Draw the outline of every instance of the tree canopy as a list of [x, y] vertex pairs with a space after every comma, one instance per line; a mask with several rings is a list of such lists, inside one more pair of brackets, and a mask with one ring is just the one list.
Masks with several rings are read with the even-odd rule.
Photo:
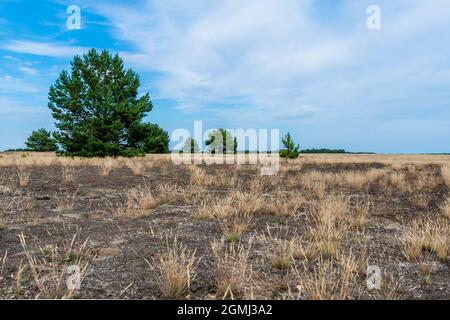
[[233, 135], [228, 131], [224, 129], [212, 130], [208, 135], [208, 139], [205, 142], [207, 149], [209, 153], [214, 154], [221, 151], [224, 154], [237, 154], [237, 140], [235, 136], [233, 139]]
[[199, 145], [198, 144], [196, 140], [192, 138], [187, 138], [184, 143], [183, 149], [181, 150], [183, 154], [184, 153], [199, 153], [200, 151]]
[[291, 158], [293, 159], [298, 158], [299, 154], [300, 154], [299, 149], [300, 148], [298, 144], [296, 145], [290, 133], [289, 132], [282, 138], [282, 142], [284, 149], [283, 148], [280, 152], [280, 156], [282, 157], [286, 157]]
[[152, 110], [153, 106], [148, 93], [138, 97], [138, 90], [140, 86], [139, 76], [132, 70], [124, 68], [123, 60], [117, 55], [111, 55], [106, 49], [100, 53], [93, 49], [81, 57], [76, 55], [71, 63], [71, 72], [63, 71], [49, 91], [49, 107], [55, 120], [56, 131], [54, 136], [63, 154], [74, 156], [133, 156], [145, 153], [163, 153], [168, 152], [169, 138], [168, 133], [155, 124], [144, 123], [143, 119]]
[[28, 149], [32, 151], [48, 152], [52, 151], [56, 151], [57, 148], [55, 140], [52, 136], [51, 132], [50, 132], [43, 128], [31, 132], [32, 133], [25, 143]]

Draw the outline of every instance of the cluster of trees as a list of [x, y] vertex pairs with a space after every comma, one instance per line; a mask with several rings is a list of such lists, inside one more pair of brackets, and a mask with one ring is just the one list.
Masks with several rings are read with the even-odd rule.
[[105, 50], [100, 53], [93, 49], [82, 57], [76, 56], [71, 63], [71, 73], [63, 71], [49, 91], [49, 107], [55, 120], [56, 131], [51, 133], [42, 128], [33, 132], [26, 142], [27, 148], [37, 151], [52, 151], [56, 150], [62, 154], [72, 156], [135, 156], [147, 153], [165, 153], [169, 151], [169, 134], [156, 124], [142, 122], [153, 107], [148, 93], [138, 98], [138, 89], [140, 85], [139, 77], [133, 70], [124, 68], [123, 60], [117, 55], [113, 56]]
[[[217, 150], [224, 154], [236, 154], [238, 145], [237, 140], [231, 133], [225, 129], [216, 129], [218, 130], [213, 130], [208, 134], [208, 138], [206, 139], [205, 144], [207, 148], [207, 152], [211, 154], [215, 154]], [[182, 153], [200, 153], [200, 148], [197, 141], [192, 138], [188, 138], [184, 143], [183, 149], [179, 151]]]
[[[28, 150], [45, 152], [54, 151], [64, 155], [89, 157], [96, 156], [136, 156], [148, 153], [169, 153], [169, 134], [156, 124], [142, 122], [148, 113], [152, 110], [153, 106], [148, 93], [138, 97], [138, 90], [140, 86], [139, 76], [132, 70], [124, 68], [123, 60], [117, 55], [112, 55], [105, 50], [100, 53], [93, 49], [81, 57], [76, 55], [71, 63], [71, 72], [63, 71], [54, 84], [50, 88], [48, 96], [49, 101], [48, 105], [55, 121], [56, 131], [50, 132], [45, 129], [40, 129], [33, 132], [26, 142]], [[208, 153], [214, 154], [219, 150], [224, 154], [237, 154], [237, 140], [230, 132], [224, 129], [219, 129], [211, 132], [205, 142]], [[295, 144], [289, 132], [282, 140], [284, 149], [279, 152], [281, 157], [295, 158], [299, 157], [299, 146]], [[186, 153], [196, 153], [201, 151], [198, 142], [193, 139], [187, 139], [181, 152]]]

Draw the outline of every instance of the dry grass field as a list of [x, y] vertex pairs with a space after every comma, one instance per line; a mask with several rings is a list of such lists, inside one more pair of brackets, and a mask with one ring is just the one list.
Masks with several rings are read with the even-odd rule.
[[[305, 155], [296, 160], [282, 160], [277, 176], [260, 176], [259, 165], [174, 165], [168, 156], [158, 155], [135, 159], [79, 159], [59, 158], [50, 154], [2, 153], [0, 157], [0, 298], [33, 298], [210, 299], [450, 299], [450, 156], [336, 155]], [[382, 272], [381, 289], [369, 290], [366, 283], [368, 265], [378, 266]], [[66, 279], [76, 265], [82, 278], [79, 290], [67, 288]]]

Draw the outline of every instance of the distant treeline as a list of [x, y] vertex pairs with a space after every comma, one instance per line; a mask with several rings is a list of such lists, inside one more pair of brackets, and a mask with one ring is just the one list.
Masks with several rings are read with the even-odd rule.
[[300, 153], [313, 154], [376, 154], [372, 152], [347, 152], [346, 150], [342, 149], [328, 149], [326, 148], [318, 149], [312, 148], [314, 149], [305, 149], [300, 151]]

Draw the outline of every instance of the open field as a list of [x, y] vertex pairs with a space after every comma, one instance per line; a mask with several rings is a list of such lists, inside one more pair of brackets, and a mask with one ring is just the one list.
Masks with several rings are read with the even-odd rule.
[[[258, 165], [174, 165], [166, 154], [134, 159], [67, 159], [48, 154], [2, 153], [0, 157], [0, 298], [43, 298], [244, 299], [450, 299], [450, 156], [392, 155], [305, 155], [296, 160], [282, 160], [277, 176], [260, 176]], [[381, 289], [369, 290], [366, 283], [368, 265], [381, 268]], [[79, 290], [69, 290], [65, 281], [75, 266], [79, 270], [81, 285]]]

